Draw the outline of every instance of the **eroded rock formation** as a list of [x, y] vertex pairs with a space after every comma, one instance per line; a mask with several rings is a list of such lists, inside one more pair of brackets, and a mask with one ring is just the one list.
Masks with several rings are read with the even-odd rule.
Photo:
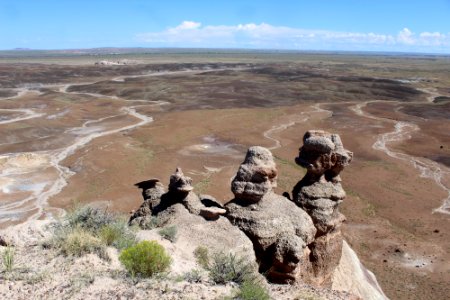
[[340, 229], [341, 224], [345, 221], [345, 217], [340, 213], [338, 207], [346, 195], [341, 185], [340, 172], [351, 162], [353, 154], [344, 148], [339, 135], [317, 130], [310, 130], [303, 136], [303, 145], [299, 150], [299, 155], [295, 160], [297, 164], [306, 168], [307, 172], [303, 179], [299, 181], [293, 190], [293, 201], [310, 215], [317, 230], [314, 242], [310, 246], [311, 251], [310, 258], [312, 271], [318, 283], [328, 283], [332, 274], [338, 264], [342, 253], [342, 237]]
[[145, 229], [153, 227], [153, 223], [152, 214], [153, 209], [160, 204], [162, 195], [166, 193], [164, 187], [158, 179], [152, 179], [135, 184], [136, 186], [142, 189], [142, 194], [144, 201], [138, 209], [132, 213], [129, 222], [130, 225], [137, 225]]
[[176, 204], [182, 204], [190, 213], [202, 216], [208, 220], [216, 219], [226, 212], [219, 204], [210, 207], [202, 203], [202, 200], [207, 200], [207, 203], [215, 202], [214, 199], [201, 199], [198, 195], [193, 192], [192, 179], [184, 175], [181, 168], [177, 168], [174, 174], [171, 175], [167, 193], [162, 185], [157, 178], [135, 184], [142, 189], [144, 200], [143, 204], [130, 216], [129, 225], [138, 225], [143, 228], [151, 228], [155, 221], [153, 216], [159, 216], [159, 222], [164, 222], [171, 217], [171, 208]]
[[308, 245], [313, 242], [316, 230], [311, 219], [305, 211], [286, 198], [274, 193], [273, 189], [276, 185], [277, 169], [271, 153], [268, 149], [261, 147], [251, 147], [233, 180], [231, 189], [235, 196], [233, 200], [226, 204], [227, 216], [232, 223], [240, 228], [252, 241], [259, 266], [260, 272], [266, 274], [270, 281], [285, 283], [297, 280], [302, 270], [302, 266], [308, 265], [309, 253]]
[[[341, 257], [343, 240], [340, 227], [346, 218], [338, 211], [338, 206], [346, 196], [341, 184], [340, 173], [352, 160], [352, 153], [344, 149], [339, 135], [315, 130], [306, 132], [296, 162], [307, 169], [306, 175], [293, 189], [292, 200], [283, 196], [275, 194], [274, 189], [277, 183], [277, 169], [271, 152], [266, 148], [255, 146], [248, 149], [246, 156], [231, 184], [231, 189], [235, 198], [225, 205], [226, 210], [210, 196], [199, 196], [193, 192], [192, 179], [184, 175], [179, 167], [171, 177], [167, 193], [159, 180], [154, 179], [137, 184], [143, 191], [144, 202], [130, 219], [130, 224], [137, 224], [144, 228], [154, 224], [154, 216], [158, 216], [158, 225], [176, 223], [176, 218], [189, 219], [186, 215], [202, 216], [205, 220], [217, 220], [227, 226], [234, 225], [247, 236], [253, 245], [254, 252], [261, 273], [266, 275], [271, 282], [287, 283], [301, 280], [320, 285], [330, 285], [333, 272], [339, 263]], [[221, 215], [225, 215], [230, 222], [224, 224]]]

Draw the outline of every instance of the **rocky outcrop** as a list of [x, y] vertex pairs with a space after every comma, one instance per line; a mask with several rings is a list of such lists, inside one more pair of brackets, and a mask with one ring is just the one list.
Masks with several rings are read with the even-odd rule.
[[[174, 174], [171, 175], [167, 193], [158, 179], [153, 179], [136, 184], [139, 187], [143, 189], [144, 201], [138, 210], [132, 213], [129, 222], [130, 225], [137, 225], [143, 228], [150, 228], [154, 226], [155, 221], [154, 216], [158, 216], [158, 221], [163, 223], [173, 216], [172, 212], [174, 204], [182, 204], [190, 213], [202, 216], [206, 219], [211, 220], [219, 218], [226, 211], [217, 202], [215, 207], [210, 205], [204, 205], [201, 198], [193, 192], [192, 179], [184, 175], [181, 168], [177, 168]], [[214, 199], [204, 199], [209, 203], [214, 203]]]
[[152, 212], [154, 208], [160, 204], [162, 195], [166, 193], [164, 186], [160, 183], [159, 179], [149, 179], [151, 180], [140, 182], [135, 185], [142, 189], [142, 194], [144, 201], [139, 208], [135, 211], [133, 211], [129, 221], [129, 225], [137, 225], [145, 230], [154, 226], [152, 216]]
[[268, 279], [273, 282], [287, 283], [299, 279], [304, 267], [309, 259], [309, 250], [308, 245], [313, 242], [316, 231], [312, 220], [305, 211], [286, 198], [274, 193], [273, 189], [276, 185], [277, 169], [271, 153], [268, 149], [261, 147], [251, 147], [233, 180], [231, 189], [236, 197], [226, 205], [228, 219], [245, 233], [252, 241], [260, 272], [266, 274]]
[[180, 256], [186, 256], [194, 250], [194, 246], [206, 245], [212, 249], [237, 249], [236, 245], [244, 246], [237, 251], [246, 255], [252, 260], [258, 263], [259, 271], [272, 283], [312, 284], [350, 290], [357, 295], [365, 295], [373, 290], [384, 296], [377, 285], [372, 285], [373, 276], [359, 278], [353, 283], [349, 282], [353, 275], [345, 273], [348, 268], [356, 268], [348, 245], [344, 244], [340, 228], [346, 218], [339, 212], [338, 207], [345, 197], [339, 174], [352, 160], [352, 153], [344, 149], [339, 136], [322, 131], [308, 131], [305, 135], [296, 162], [307, 169], [306, 175], [294, 187], [292, 199], [277, 194], [273, 191], [277, 184], [277, 169], [272, 154], [268, 149], [256, 146], [248, 149], [246, 156], [231, 184], [231, 189], [235, 197], [223, 207], [212, 196], [195, 194], [191, 178], [184, 175], [179, 167], [171, 177], [167, 193], [158, 179], [153, 179], [136, 184], [143, 190], [144, 204], [130, 217], [130, 224], [136, 224], [145, 228], [147, 224], [153, 224], [157, 216], [157, 226], [176, 226], [180, 229]]
[[307, 212], [312, 219], [317, 230], [314, 242], [310, 246], [311, 251], [310, 256], [311, 268], [314, 275], [313, 279], [319, 284], [329, 284], [331, 280], [331, 275], [339, 263], [342, 251], [342, 236], [340, 230], [341, 224], [345, 221], [345, 217], [339, 212], [338, 207], [346, 195], [341, 185], [340, 172], [351, 162], [353, 154], [344, 148], [339, 135], [317, 130], [310, 130], [303, 136], [303, 145], [299, 150], [299, 155], [295, 160], [297, 164], [306, 168], [307, 172], [303, 179], [299, 181], [293, 190], [293, 201]]

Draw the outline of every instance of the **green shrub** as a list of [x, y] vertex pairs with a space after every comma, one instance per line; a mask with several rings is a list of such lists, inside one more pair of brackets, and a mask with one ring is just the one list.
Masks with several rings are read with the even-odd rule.
[[123, 230], [116, 224], [110, 224], [103, 226], [99, 231], [99, 236], [102, 241], [107, 245], [110, 246], [118, 239], [119, 239], [122, 234]]
[[214, 255], [211, 263], [208, 269], [211, 278], [215, 283], [220, 284], [224, 284], [230, 282], [234, 282], [240, 284], [246, 279], [253, 277], [253, 273], [254, 274], [252, 265], [246, 262], [246, 258], [242, 257], [238, 257], [237, 255], [230, 253], [228, 255], [222, 252], [221, 252]]
[[196, 258], [196, 262], [202, 267], [205, 269], [208, 269], [209, 267], [209, 262], [210, 258], [209, 257], [209, 253], [207, 248], [203, 246], [198, 246], [194, 251], [194, 257]]
[[133, 246], [126, 249], [121, 252], [119, 259], [125, 267], [132, 277], [139, 276], [146, 277], [150, 277], [158, 273], [164, 272], [169, 268], [172, 261], [171, 257], [166, 252], [164, 248], [155, 241], [142, 241]]
[[240, 287], [237, 294], [234, 298], [235, 299], [246, 300], [269, 300], [271, 299], [265, 287], [258, 280], [254, 279], [245, 279], [240, 286]]
[[108, 259], [106, 251], [106, 246], [101, 239], [96, 237], [86, 230], [82, 228], [76, 228], [62, 235], [59, 240], [57, 245], [61, 252], [63, 254], [67, 256], [74, 256], [79, 257], [89, 253], [94, 253], [98, 254], [102, 258]]
[[134, 231], [128, 226], [126, 221], [118, 219], [112, 223], [105, 225], [101, 227], [98, 233], [99, 238], [108, 246], [113, 246], [120, 250], [133, 246], [136, 242], [136, 237]]
[[14, 266], [14, 262], [15, 250], [13, 247], [9, 246], [7, 247], [6, 247], [2, 253], [2, 262], [5, 269], [5, 271], [10, 272], [13, 270]]
[[177, 227], [175, 226], [168, 226], [170, 227], [166, 227], [158, 231], [159, 234], [164, 238], [172, 242], [175, 242], [177, 238]]

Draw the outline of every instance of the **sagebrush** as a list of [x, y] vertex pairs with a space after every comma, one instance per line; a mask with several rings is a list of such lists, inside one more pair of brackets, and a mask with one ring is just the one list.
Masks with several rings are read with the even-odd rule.
[[225, 284], [229, 282], [234, 282], [240, 284], [245, 280], [249, 278], [253, 278], [255, 272], [252, 264], [247, 262], [247, 258], [238, 256], [232, 253], [227, 254], [222, 252], [220, 252], [213, 255], [212, 260], [208, 268], [211, 280], [218, 284]]
[[101, 258], [108, 259], [106, 248], [108, 246], [112, 246], [120, 250], [135, 245], [137, 241], [134, 228], [128, 226], [125, 218], [119, 215], [112, 213], [105, 209], [88, 206], [76, 206], [74, 209], [70, 210], [64, 218], [55, 226], [53, 237], [42, 244], [45, 247], [58, 249], [63, 255], [72, 256], [81, 256], [88, 253], [97, 253]]

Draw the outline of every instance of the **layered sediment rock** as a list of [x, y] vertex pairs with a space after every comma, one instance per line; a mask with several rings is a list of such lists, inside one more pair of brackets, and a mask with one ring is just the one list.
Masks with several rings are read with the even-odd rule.
[[268, 149], [261, 147], [251, 147], [248, 151], [244, 161], [241, 165], [232, 183], [231, 189], [235, 196], [233, 200], [226, 204], [227, 216], [231, 222], [242, 230], [252, 241], [259, 266], [260, 272], [265, 273], [270, 281], [285, 283], [297, 280], [301, 274], [302, 268], [309, 259], [309, 252], [308, 245], [313, 242], [316, 231], [312, 220], [305, 211], [286, 198], [274, 193], [273, 189], [276, 185], [277, 170], [272, 154]]
[[306, 168], [307, 172], [303, 179], [299, 181], [293, 190], [293, 201], [310, 215], [317, 230], [314, 242], [310, 246], [311, 252], [310, 256], [311, 266], [315, 281], [320, 284], [329, 283], [332, 273], [339, 263], [342, 251], [342, 237], [340, 229], [341, 224], [345, 221], [345, 217], [340, 213], [338, 207], [346, 195], [341, 185], [340, 172], [351, 162], [353, 154], [344, 148], [339, 135], [317, 130], [310, 130], [303, 136], [303, 145], [299, 150], [299, 155], [295, 160], [297, 164]]

